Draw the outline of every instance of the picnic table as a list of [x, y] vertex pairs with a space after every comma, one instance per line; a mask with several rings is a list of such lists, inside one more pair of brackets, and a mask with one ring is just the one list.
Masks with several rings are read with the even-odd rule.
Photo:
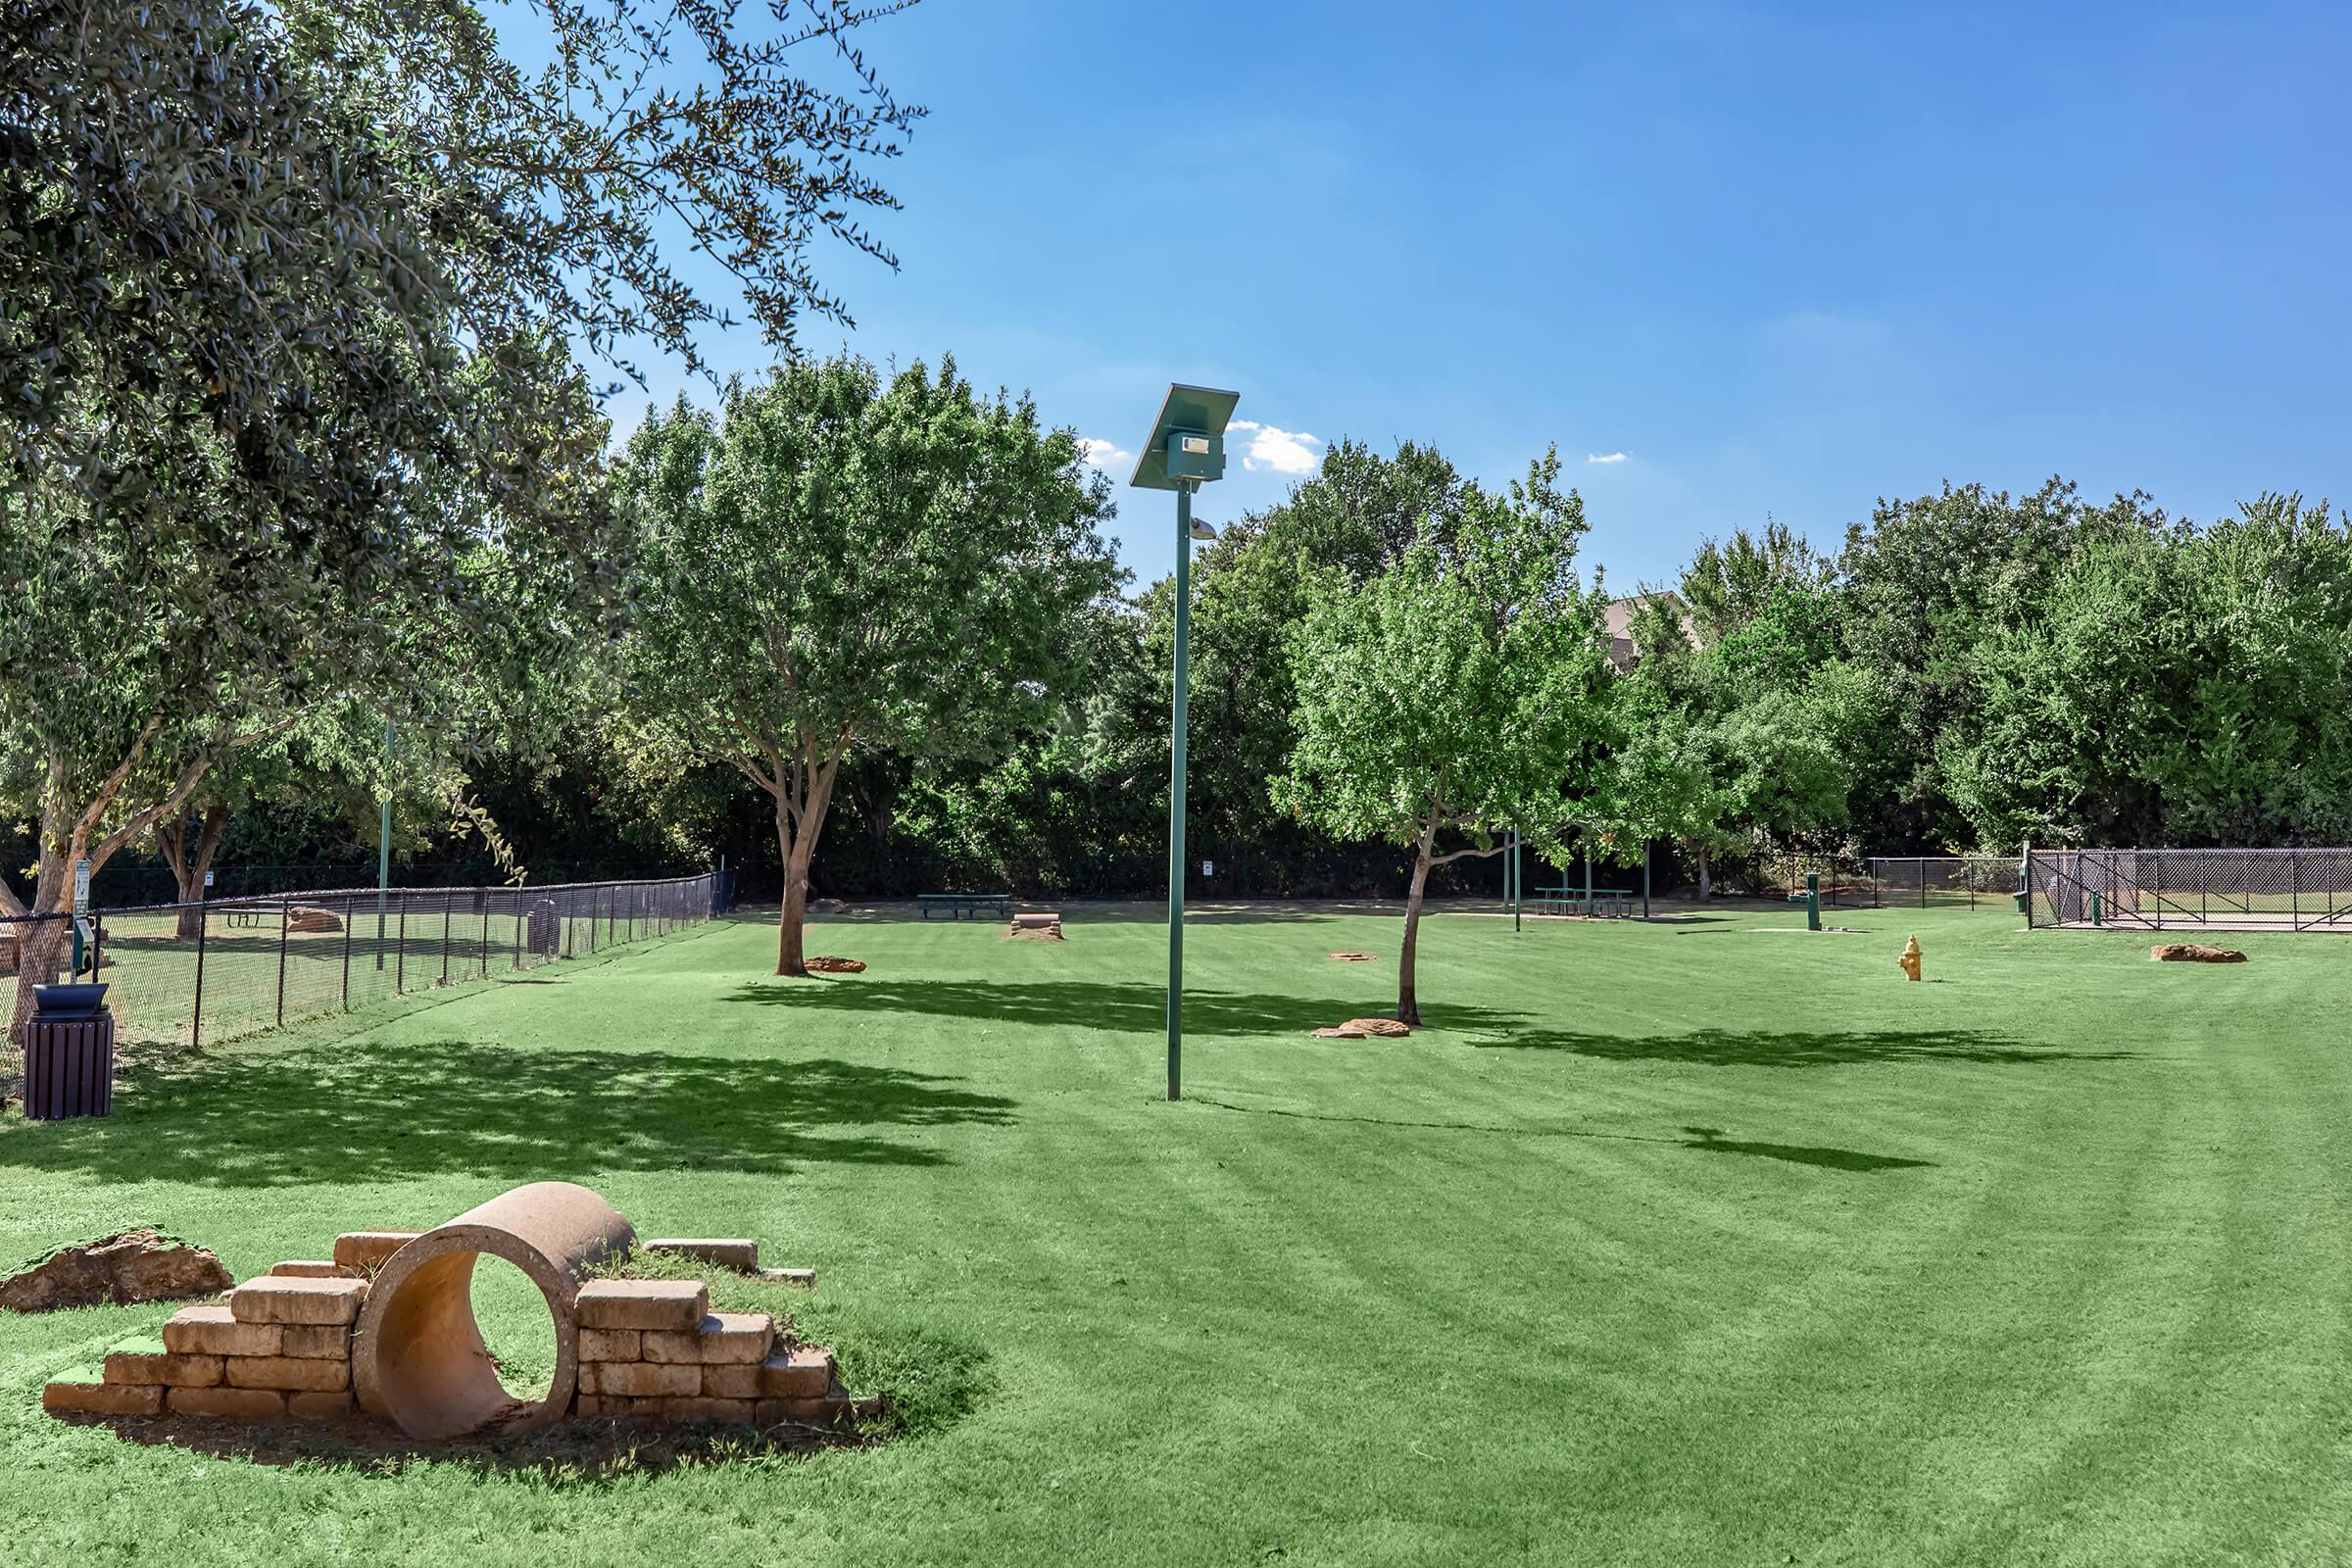
[[983, 910], [993, 909], [1006, 919], [1010, 919], [1012, 897], [1009, 893], [973, 894], [943, 893], [918, 895], [918, 906], [923, 919], [928, 921], [934, 908], [946, 911], [951, 919], [970, 917], [976, 919]]
[[1547, 888], [1538, 887], [1528, 901], [1531, 909], [1540, 913], [1585, 914], [1593, 917], [1629, 917], [1636, 895], [1630, 890], [1599, 888], [1590, 889], [1561, 887]]

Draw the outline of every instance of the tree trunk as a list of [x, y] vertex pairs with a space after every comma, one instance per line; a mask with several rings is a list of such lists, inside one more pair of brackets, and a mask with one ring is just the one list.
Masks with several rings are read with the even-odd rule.
[[[34, 987], [50, 983], [71, 931], [70, 920], [62, 917], [34, 918], [19, 926], [17, 987], [8, 1039], [21, 1051], [24, 1045], [26, 1025], [35, 1007]], [[36, 871], [34, 893], [26, 907], [33, 916], [63, 916], [71, 914], [72, 888], [65, 882], [55, 845], [49, 845]], [[69, 846], [69, 853], [78, 853], [78, 845]]]
[[1699, 901], [1704, 904], [1711, 896], [1711, 858], [1709, 847], [1702, 843], [1696, 846], [1698, 877]]
[[1407, 907], [1399, 959], [1397, 1020], [1411, 1027], [1421, 1027], [1423, 1022], [1417, 1004], [1415, 973], [1418, 928], [1437, 829], [1435, 814], [1420, 840], [1408, 894]]
[[779, 921], [778, 976], [806, 977], [805, 917], [808, 888], [808, 871], [820, 834], [838, 767], [838, 758], [813, 768], [810, 790], [799, 822], [794, 824], [788, 807], [780, 799], [777, 806], [777, 828], [784, 868], [784, 883]]
[[176, 917], [176, 937], [190, 942], [198, 937], [203, 920], [204, 879], [217, 854], [230, 811], [225, 805], [208, 806], [202, 816], [202, 827], [192, 853], [187, 849], [185, 818], [168, 839], [159, 837], [167, 861], [174, 873], [180, 908]]

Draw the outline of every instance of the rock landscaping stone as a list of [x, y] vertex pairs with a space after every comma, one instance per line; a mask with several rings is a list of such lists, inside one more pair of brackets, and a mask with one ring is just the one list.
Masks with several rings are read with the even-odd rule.
[[283, 1418], [287, 1413], [286, 1396], [280, 1391], [221, 1386], [203, 1389], [171, 1389], [166, 1396], [165, 1406], [171, 1414], [235, 1420], [271, 1420]]
[[709, 1362], [729, 1363], [756, 1363], [767, 1357], [772, 1340], [772, 1324], [768, 1314], [709, 1313], [695, 1331], [645, 1331], [641, 1338], [644, 1361], [702, 1365]]
[[583, 1363], [581, 1370], [582, 1391], [602, 1395], [621, 1395], [633, 1397], [692, 1396], [701, 1395], [703, 1367], [696, 1363], [660, 1363], [643, 1361], [620, 1363]]
[[259, 1355], [273, 1355], [281, 1352], [283, 1331], [278, 1325], [236, 1322], [226, 1304], [202, 1304], [182, 1308], [163, 1327], [162, 1338], [167, 1348], [181, 1353]]
[[582, 1361], [634, 1361], [643, 1359], [641, 1330], [620, 1330], [582, 1329], [579, 1336], [579, 1356]]
[[1409, 1036], [1409, 1027], [1394, 1019], [1378, 1018], [1355, 1018], [1338, 1026], [1313, 1030], [1313, 1037], [1335, 1039], [1395, 1038]]
[[394, 1230], [346, 1233], [337, 1237], [334, 1246], [334, 1261], [339, 1267], [372, 1273], [381, 1269], [400, 1249], [420, 1234], [415, 1231]]
[[327, 1392], [297, 1392], [286, 1395], [287, 1414], [293, 1418], [307, 1420], [338, 1420], [351, 1416], [356, 1409], [352, 1394], [347, 1390]]
[[575, 1301], [575, 1317], [581, 1328], [697, 1330], [708, 1311], [708, 1289], [699, 1282], [630, 1279], [596, 1279], [582, 1285]]
[[166, 1391], [162, 1386], [114, 1384], [92, 1379], [70, 1378], [49, 1383], [43, 1388], [42, 1409], [53, 1414], [81, 1414], [123, 1417], [153, 1417], [164, 1413]]
[[289, 1325], [282, 1328], [282, 1343], [274, 1353], [285, 1357], [309, 1359], [338, 1359], [348, 1362], [352, 1353], [352, 1330], [340, 1325]]
[[230, 1293], [228, 1306], [238, 1322], [262, 1324], [350, 1324], [355, 1322], [368, 1288], [363, 1280], [262, 1276], [237, 1287]]
[[761, 1366], [761, 1393], [765, 1397], [811, 1398], [822, 1397], [830, 1392], [836, 1373], [835, 1361], [830, 1351], [815, 1347], [801, 1347], [770, 1356]]
[[211, 1296], [229, 1289], [235, 1283], [215, 1253], [144, 1227], [111, 1235], [94, 1242], [61, 1249], [0, 1283], [0, 1309], [31, 1312], [103, 1304], [126, 1304]]
[[285, 922], [287, 931], [293, 933], [327, 933], [340, 932], [343, 928], [341, 919], [332, 911], [320, 907], [297, 906], [289, 911]]
[[285, 1260], [272, 1265], [269, 1272], [271, 1276], [311, 1278], [337, 1278], [352, 1277], [343, 1267], [330, 1260]]
[[814, 1289], [816, 1282], [815, 1271], [811, 1268], [785, 1267], [781, 1268], [763, 1268], [759, 1271], [759, 1277], [763, 1280], [802, 1289]]
[[104, 1381], [111, 1384], [199, 1388], [220, 1385], [223, 1380], [223, 1357], [217, 1355], [173, 1353], [160, 1340], [137, 1342], [107, 1353], [104, 1365]]
[[283, 1357], [225, 1357], [225, 1384], [235, 1388], [318, 1392], [348, 1389], [351, 1379], [348, 1360]]

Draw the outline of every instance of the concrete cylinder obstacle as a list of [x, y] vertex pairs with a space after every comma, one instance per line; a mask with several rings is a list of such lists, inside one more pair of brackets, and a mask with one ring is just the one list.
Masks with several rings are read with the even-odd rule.
[[[561, 1419], [572, 1404], [578, 1378], [578, 1328], [575, 1309], [579, 1290], [600, 1262], [628, 1253], [636, 1239], [631, 1224], [596, 1193], [574, 1184], [545, 1181], [514, 1189], [399, 1247], [369, 1287], [353, 1355], [354, 1389], [363, 1410], [391, 1420], [413, 1439], [439, 1440], [477, 1432], [494, 1424], [518, 1433]], [[558, 1358], [550, 1388], [538, 1402], [516, 1399], [502, 1386], [472, 1311], [471, 1287], [476, 1261], [485, 1253], [515, 1265], [541, 1290], [553, 1318]]]

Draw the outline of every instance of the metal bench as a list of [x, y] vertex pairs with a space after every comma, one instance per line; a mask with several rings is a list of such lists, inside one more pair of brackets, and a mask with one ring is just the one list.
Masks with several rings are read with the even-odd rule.
[[1010, 919], [1012, 897], [1008, 892], [988, 894], [918, 894], [918, 906], [923, 920], [929, 920], [934, 909], [944, 910], [953, 920], [967, 917], [977, 918], [982, 911], [992, 909], [1005, 919]]

